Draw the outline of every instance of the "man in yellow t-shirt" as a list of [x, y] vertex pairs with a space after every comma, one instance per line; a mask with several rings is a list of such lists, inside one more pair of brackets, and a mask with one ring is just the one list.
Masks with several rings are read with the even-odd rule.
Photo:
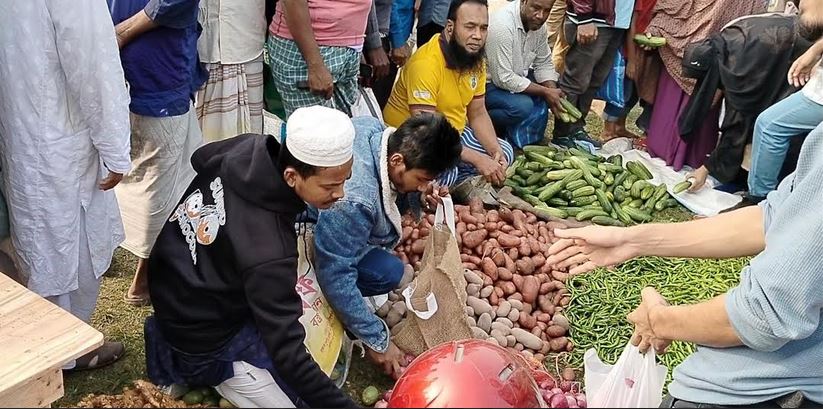
[[440, 183], [447, 186], [453, 186], [471, 176], [479, 174], [495, 185], [502, 185], [505, 180], [505, 170], [513, 160], [513, 147], [507, 142], [497, 138], [485, 105], [486, 70], [483, 58], [488, 26], [488, 6], [486, 0], [454, 0], [451, 5], [444, 33], [435, 36], [412, 56], [403, 68], [383, 114], [387, 124], [396, 128], [408, 118], [420, 112], [441, 112], [460, 133], [463, 147], [461, 164], [438, 178]]

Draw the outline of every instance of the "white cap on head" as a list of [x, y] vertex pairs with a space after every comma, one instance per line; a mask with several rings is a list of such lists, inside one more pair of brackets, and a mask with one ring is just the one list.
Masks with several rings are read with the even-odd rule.
[[291, 115], [286, 124], [285, 144], [290, 153], [298, 160], [309, 165], [320, 167], [333, 167], [340, 166], [348, 162], [353, 156], [353, 143], [355, 132], [351, 119], [345, 114], [335, 109], [322, 106], [313, 106], [296, 109]]

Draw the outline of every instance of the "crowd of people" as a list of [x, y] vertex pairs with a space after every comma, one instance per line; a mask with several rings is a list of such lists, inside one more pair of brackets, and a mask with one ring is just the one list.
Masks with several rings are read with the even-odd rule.
[[[493, 14], [484, 0], [78, 0], [30, 0], [0, 4], [0, 166], [18, 278], [31, 290], [90, 323], [103, 277], [118, 246], [137, 257], [133, 281], [123, 300], [128, 305], [154, 307], [145, 327], [147, 374], [158, 385], [186, 384], [215, 386], [222, 396], [243, 407], [347, 407], [355, 404], [322, 372], [304, 346], [303, 305], [296, 291], [297, 235], [311, 225], [311, 255], [320, 287], [349, 335], [365, 344], [369, 357], [389, 374], [398, 374], [407, 357], [364, 299], [403, 287], [413, 276], [392, 251], [402, 237], [401, 214], [431, 211], [449, 190], [474, 177], [502, 187], [517, 148], [543, 138], [551, 117], [553, 144], [594, 150], [612, 138], [627, 137], [678, 171], [690, 167], [693, 191], [703, 189], [710, 175], [728, 189], [740, 182], [747, 193], [739, 208], [717, 217], [680, 224], [557, 230], [549, 262], [578, 274], [640, 256], [711, 257], [757, 256], [741, 273], [741, 286], [703, 304], [671, 307], [654, 289], [644, 289], [643, 304], [627, 318], [636, 326], [634, 343], [663, 352], [673, 340], [693, 341], [702, 347], [676, 370], [664, 406], [811, 404], [823, 401], [821, 309], [817, 204], [821, 203], [823, 131], [823, 0], [510, 0]], [[616, 68], [616, 61], [625, 61], [622, 102], [606, 101], [603, 135], [590, 134], [586, 127], [593, 100]], [[64, 371], [93, 369], [115, 362], [126, 352], [122, 343], [107, 340], [103, 346], [65, 365]], [[265, 83], [273, 84], [286, 115], [279, 135], [263, 135]], [[370, 88], [380, 111], [365, 117], [353, 113]], [[561, 122], [565, 102], [574, 106], [583, 118]], [[629, 131], [626, 118], [639, 105], [638, 136]], [[657, 48], [634, 42], [635, 35], [665, 38]], [[751, 166], [743, 170], [747, 145], [751, 145]]]

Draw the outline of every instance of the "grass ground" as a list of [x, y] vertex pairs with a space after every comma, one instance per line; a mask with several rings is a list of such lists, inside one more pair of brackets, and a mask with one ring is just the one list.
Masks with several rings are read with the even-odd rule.
[[[137, 308], [123, 303], [123, 296], [129, 287], [137, 260], [126, 251], [117, 250], [112, 265], [103, 282], [97, 308], [91, 323], [106, 335], [107, 339], [124, 342], [128, 353], [123, 359], [111, 366], [97, 370], [67, 375], [65, 382], [65, 397], [57, 402], [57, 406], [71, 406], [88, 394], [120, 394], [123, 387], [131, 385], [134, 380], [146, 378], [142, 326], [146, 317], [151, 314], [151, 307]], [[375, 384], [381, 391], [390, 388], [393, 382], [367, 361], [356, 354], [345, 388], [350, 395], [357, 398], [365, 387]], [[587, 130], [594, 136], [600, 135], [602, 131], [602, 120], [592, 113], [588, 118]], [[687, 217], [683, 212], [669, 211], [669, 220], [678, 220]], [[629, 123], [633, 124], [638, 112], [634, 111], [630, 117]], [[634, 127], [630, 127], [636, 133], [641, 132]]]

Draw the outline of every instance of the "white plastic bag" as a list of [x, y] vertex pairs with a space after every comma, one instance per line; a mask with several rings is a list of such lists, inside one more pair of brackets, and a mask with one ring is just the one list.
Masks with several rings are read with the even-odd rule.
[[368, 88], [359, 87], [359, 95], [357, 100], [351, 108], [351, 117], [366, 116], [371, 116], [383, 122], [382, 112], [372, 89]]
[[663, 388], [668, 370], [665, 366], [657, 364], [653, 349], [642, 355], [637, 348], [629, 342], [615, 365], [611, 366], [602, 362], [594, 349], [587, 350], [584, 357], [586, 394], [588, 407], [593, 408], [645, 408], [658, 407], [662, 401]]

